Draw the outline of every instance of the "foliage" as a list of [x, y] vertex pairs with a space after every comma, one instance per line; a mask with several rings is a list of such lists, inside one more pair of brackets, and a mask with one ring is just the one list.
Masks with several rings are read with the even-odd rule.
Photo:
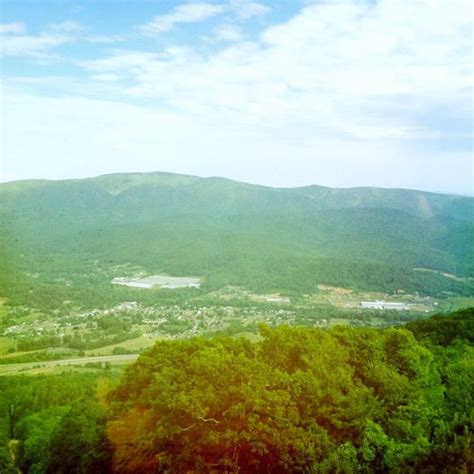
[[[121, 301], [154, 300], [157, 294], [129, 288], [111, 288], [110, 281], [128, 266], [148, 273], [167, 272], [174, 275], [199, 275], [204, 277], [204, 286], [209, 289], [231, 285], [242, 286], [258, 292], [286, 291], [300, 294], [313, 291], [317, 283], [394, 293], [397, 289], [440, 296], [447, 292], [463, 295], [473, 294], [473, 281], [468, 278], [474, 268], [472, 246], [472, 198], [448, 196], [398, 190], [333, 190], [315, 187], [288, 190], [259, 187], [223, 180], [201, 180], [196, 178], [151, 174], [147, 175], [121, 175], [69, 182], [18, 183], [14, 186], [6, 184], [0, 186], [2, 230], [0, 256], [0, 295], [8, 296], [10, 304], [55, 310], [68, 300], [85, 307], [106, 307]], [[443, 275], [444, 270], [460, 276], [453, 278]], [[414, 271], [414, 267], [423, 267], [435, 271]]]
[[404, 329], [390, 329], [382, 331], [338, 328], [330, 331], [282, 327], [275, 329], [261, 328], [263, 340], [256, 344], [224, 337], [159, 343], [127, 369], [119, 386], [109, 397], [111, 408], [108, 431], [114, 450], [114, 469], [118, 472], [250, 472], [416, 472], [434, 469], [429, 460], [436, 456], [438, 472], [465, 469], [473, 463], [471, 454], [473, 401], [466, 391], [472, 390], [472, 346], [461, 343], [449, 347], [449, 356], [418, 343], [411, 332]]
[[3, 472], [49, 473], [260, 472], [311, 472], [315, 473], [392, 472], [471, 472], [474, 467], [473, 446], [474, 418], [474, 350], [469, 329], [473, 315], [472, 310], [434, 318], [405, 328], [376, 329], [337, 327], [330, 330], [261, 326], [258, 342], [223, 336], [159, 342], [125, 370], [119, 380], [111, 373], [2, 377], [0, 381], [0, 466]]
[[[0, 378], [0, 392], [2, 396], [0, 400], [0, 472], [8, 472], [7, 467], [12, 465], [11, 452], [9, 439], [20, 440], [16, 464], [24, 473], [76, 473], [107, 472], [110, 455], [109, 446], [104, 434], [105, 413], [104, 407], [96, 397], [97, 389], [103, 378], [90, 374], [64, 373], [60, 375], [54, 375], [31, 377], [20, 376]], [[16, 467], [13, 472], [18, 472]]]
[[448, 346], [453, 343], [455, 339], [462, 339], [474, 344], [474, 308], [468, 308], [448, 315], [436, 315], [429, 319], [410, 322], [407, 326], [415, 335], [418, 339], [426, 339], [437, 345]]

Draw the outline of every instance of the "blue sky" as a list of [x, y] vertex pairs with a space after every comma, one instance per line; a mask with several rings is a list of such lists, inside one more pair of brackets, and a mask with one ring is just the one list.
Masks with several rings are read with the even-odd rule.
[[275, 186], [296, 186], [315, 184], [339, 187], [362, 186], [400, 187], [473, 195], [472, 8], [469, 0], [396, 0], [257, 1], [249, 0], [205, 1], [115, 0], [63, 1], [4, 0], [0, 2], [1, 79], [2, 181], [31, 178], [76, 178], [114, 172], [158, 170], [229, 178]]

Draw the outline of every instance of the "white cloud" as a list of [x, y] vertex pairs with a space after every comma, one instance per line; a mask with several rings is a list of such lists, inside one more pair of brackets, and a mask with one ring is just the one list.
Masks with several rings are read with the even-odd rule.
[[[26, 161], [36, 148], [47, 161], [67, 153], [80, 162], [85, 159], [93, 168], [89, 174], [124, 169], [165, 169], [198, 174], [229, 175], [238, 179], [273, 184], [382, 185], [469, 192], [471, 185], [472, 159], [468, 141], [472, 138], [472, 62], [470, 1], [458, 0], [380, 0], [376, 3], [356, 0], [309, 4], [287, 21], [268, 27], [250, 41], [244, 40], [239, 29], [230, 22], [237, 20], [228, 5], [221, 25], [210, 31], [230, 44], [204, 44], [191, 37], [188, 44], [149, 50], [114, 49], [98, 59], [76, 61], [91, 77], [82, 84], [60, 79], [57, 86], [64, 96], [75, 94], [98, 99], [66, 98], [59, 100], [24, 98], [19, 110], [9, 109], [9, 155]], [[199, 21], [203, 14], [180, 14], [180, 6], [162, 20], [150, 22], [148, 33], [165, 31], [180, 22]], [[21, 128], [43, 112], [51, 118], [32, 127], [29, 145], [21, 144]], [[101, 158], [107, 154], [120, 157], [118, 168]], [[84, 132], [80, 138], [70, 124], [78, 123]], [[100, 170], [93, 160], [106, 168]]]
[[127, 40], [127, 36], [125, 35], [112, 35], [94, 34], [90, 34], [85, 37], [85, 38], [87, 42], [101, 44], [99, 43], [105, 44], [109, 44], [118, 42], [122, 42]]
[[78, 33], [83, 31], [84, 29], [82, 25], [80, 23], [71, 21], [64, 21], [66, 22], [57, 23], [49, 25], [49, 30], [53, 32], [66, 33]]
[[26, 34], [26, 29], [22, 23], [13, 23], [5, 25], [0, 30], [0, 54], [3, 56], [26, 57], [32, 57], [40, 59], [46, 59], [51, 57], [51, 51], [57, 47], [75, 40], [78, 38], [78, 34], [84, 29], [79, 23], [73, 22], [63, 22], [49, 25], [47, 30], [36, 35]]
[[115, 50], [112, 55], [102, 59], [91, 61], [85, 61], [79, 62], [79, 65], [92, 72], [100, 73], [119, 72], [123, 74], [137, 74], [142, 70], [144, 65], [155, 62], [160, 57], [158, 54], [145, 52], [121, 50]]
[[[123, 91], [128, 95], [158, 98], [188, 113], [225, 117], [237, 115], [246, 122], [297, 123], [305, 129], [312, 128], [322, 133], [330, 132], [362, 139], [408, 139], [437, 136], [413, 117], [419, 110], [449, 100], [456, 107], [468, 100], [471, 85], [470, 64], [470, 39], [465, 30], [470, 22], [468, 3], [456, 0], [457, 10], [439, 0], [411, 2], [396, 0], [383, 0], [375, 5], [345, 2], [324, 3], [308, 6], [287, 22], [266, 29], [256, 42], [239, 42], [209, 56], [192, 47], [169, 49], [159, 54], [119, 52], [108, 58], [86, 62], [84, 66], [98, 73], [126, 74], [133, 84]], [[237, 41], [239, 31], [227, 25], [220, 25], [215, 34]], [[433, 10], [434, 3], [439, 7]]]
[[139, 107], [123, 103], [66, 96], [59, 98], [38, 97], [9, 91], [3, 102], [4, 113], [9, 119], [2, 125], [4, 162], [3, 176], [58, 178], [89, 176], [110, 172], [162, 170], [202, 175], [222, 175], [246, 181], [271, 185], [292, 186], [314, 183], [336, 186], [373, 185], [392, 187], [396, 186], [443, 191], [470, 191], [470, 157], [466, 153], [426, 152], [414, 159], [398, 142], [387, 148], [385, 142], [371, 141], [336, 140], [318, 134], [308, 135], [301, 141], [294, 130], [278, 134], [262, 125], [246, 124], [236, 118], [226, 121], [202, 117], [198, 121], [194, 116], [143, 106]]
[[143, 33], [149, 35], [154, 35], [169, 31], [177, 24], [182, 23], [192, 23], [204, 21], [221, 13], [225, 10], [225, 6], [202, 2], [197, 2], [195, 3], [189, 3], [176, 6], [170, 14], [163, 15], [154, 17], [152, 21], [139, 27], [139, 30]]
[[271, 9], [267, 6], [261, 3], [256, 2], [248, 0], [231, 0], [230, 4], [232, 8], [237, 14], [241, 19], [248, 19], [253, 17], [260, 16], [267, 14]]
[[214, 37], [219, 41], [238, 41], [242, 39], [243, 35], [241, 30], [239, 26], [231, 24], [222, 24], [214, 29]]
[[33, 35], [28, 35], [1, 37], [0, 53], [5, 56], [20, 56], [45, 57], [48, 51], [55, 47], [59, 46], [70, 41], [68, 36], [44, 33], [45, 34]]
[[115, 82], [120, 80], [120, 76], [119, 76], [115, 74], [95, 74], [97, 75], [92, 75], [91, 78], [96, 81], [109, 82]]
[[442, 2], [438, 3], [439, 9], [433, 12], [433, 2], [421, 1], [416, 3], [385, 0], [374, 6], [360, 3], [340, 2], [308, 6], [288, 22], [266, 29], [257, 42], [238, 42], [209, 56], [191, 48], [169, 49], [161, 54], [116, 53], [113, 57], [86, 63], [87, 67], [97, 73], [125, 74], [132, 82], [123, 92], [132, 97], [156, 98], [188, 114], [243, 126], [259, 127], [263, 142], [269, 137], [284, 137], [292, 143], [314, 143], [315, 136], [342, 142], [352, 142], [347, 153], [355, 153], [355, 142], [367, 141], [382, 142], [391, 149], [398, 143], [437, 139], [450, 131], [431, 128], [426, 115], [432, 107], [454, 108], [463, 117], [468, 117], [471, 86], [468, 26], [470, 21], [465, 2], [458, 1], [456, 13]]
[[24, 32], [25, 30], [25, 25], [22, 23], [16, 22], [14, 23], [0, 24], [0, 34], [20, 34]]

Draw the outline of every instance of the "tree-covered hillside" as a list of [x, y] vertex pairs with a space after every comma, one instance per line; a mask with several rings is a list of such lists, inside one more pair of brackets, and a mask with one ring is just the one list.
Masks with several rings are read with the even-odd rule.
[[[77, 281], [87, 276], [93, 279], [93, 287], [110, 284], [109, 275], [91, 277], [94, 262], [99, 262], [103, 267], [128, 264], [141, 266], [145, 272], [166, 272], [173, 275], [198, 275], [203, 277], [208, 288], [239, 285], [258, 291], [275, 291], [310, 292], [320, 283], [370, 290], [395, 291], [399, 289], [435, 295], [472, 293], [473, 257], [473, 199], [414, 191], [365, 188], [351, 189], [334, 189], [319, 187], [280, 189], [246, 184], [219, 178], [202, 178], [161, 173], [108, 175], [90, 179], [63, 181], [31, 181], [7, 183], [0, 186], [2, 231], [3, 295], [18, 295], [27, 286], [50, 285], [62, 279]], [[423, 268], [436, 271], [420, 272], [413, 268]], [[446, 277], [443, 272], [451, 273], [460, 278]]]
[[471, 309], [449, 315], [442, 315], [407, 327], [381, 330], [340, 328], [327, 330], [281, 326], [275, 329], [262, 326], [260, 342], [224, 337], [159, 342], [125, 370], [120, 379], [106, 369], [93, 374], [76, 374], [0, 377], [0, 472], [17, 473], [14, 463], [26, 473], [159, 473], [182, 472], [205, 473], [273, 473], [296, 472], [327, 473], [468, 473], [474, 469], [473, 447], [474, 381], [472, 340], [474, 313]]

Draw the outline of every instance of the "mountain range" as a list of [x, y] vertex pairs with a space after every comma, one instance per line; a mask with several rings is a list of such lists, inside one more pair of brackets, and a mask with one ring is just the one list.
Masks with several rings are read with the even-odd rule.
[[39, 180], [16, 181], [0, 185], [4, 282], [3, 292], [7, 297], [14, 278], [39, 278], [53, 283], [59, 280], [82, 281], [98, 267], [109, 269], [101, 278], [109, 278], [111, 269], [126, 265], [151, 273], [162, 272], [177, 276], [194, 275], [203, 277], [205, 286], [215, 288], [227, 285], [239, 285], [257, 291], [312, 292], [319, 283], [369, 290], [420, 292], [426, 294], [472, 294], [474, 266], [474, 198], [401, 189], [363, 188], [337, 189], [320, 186], [292, 188], [275, 188], [248, 184], [221, 178], [208, 178], [157, 172], [114, 174], [85, 179], [57, 181]]

